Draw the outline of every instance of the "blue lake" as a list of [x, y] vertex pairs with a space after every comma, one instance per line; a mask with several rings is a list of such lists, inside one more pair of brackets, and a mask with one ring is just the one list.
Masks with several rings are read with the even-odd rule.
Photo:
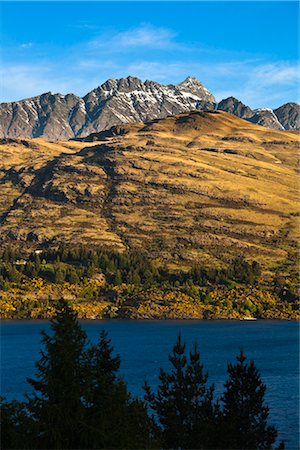
[[[130, 391], [136, 395], [142, 395], [142, 386], [145, 379], [154, 387], [158, 384], [159, 367], [168, 368], [168, 355], [180, 331], [189, 349], [194, 341], [198, 342], [201, 353], [202, 362], [209, 373], [209, 382], [215, 384], [217, 396], [221, 394], [226, 377], [227, 362], [234, 360], [240, 349], [244, 349], [246, 356], [254, 360], [260, 371], [263, 381], [267, 386], [266, 400], [270, 408], [270, 422], [276, 426], [279, 431], [279, 439], [285, 439], [287, 450], [296, 450], [299, 446], [299, 330], [299, 326], [297, 322], [274, 321], [236, 322], [228, 321], [104, 321], [81, 321], [92, 343], [97, 340], [100, 330], [104, 327], [108, 332], [115, 350], [121, 357], [121, 373], [128, 384]], [[35, 375], [34, 363], [39, 357], [41, 329], [49, 329], [49, 323], [45, 321], [2, 321], [1, 326], [1, 394], [9, 400], [15, 398], [20, 399], [29, 388], [24, 378]]]

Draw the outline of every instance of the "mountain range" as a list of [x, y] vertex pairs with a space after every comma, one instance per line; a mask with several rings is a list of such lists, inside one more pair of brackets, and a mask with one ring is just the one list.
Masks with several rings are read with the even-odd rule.
[[94, 133], [109, 129], [113, 126], [131, 122], [134, 123], [145, 122], [195, 110], [212, 110], [219, 109], [256, 124], [276, 130], [300, 130], [300, 105], [292, 102], [283, 105], [276, 109], [262, 108], [254, 110], [234, 97], [230, 97], [217, 103], [213, 94], [207, 90], [200, 81], [193, 77], [189, 77], [177, 85], [164, 85], [148, 80], [144, 82], [137, 78], [130, 76], [126, 78], [110, 79], [86, 95], [82, 98], [73, 94], [62, 95], [50, 92], [34, 97], [14, 102], [0, 104], [0, 138], [41, 138], [53, 141], [84, 137]]

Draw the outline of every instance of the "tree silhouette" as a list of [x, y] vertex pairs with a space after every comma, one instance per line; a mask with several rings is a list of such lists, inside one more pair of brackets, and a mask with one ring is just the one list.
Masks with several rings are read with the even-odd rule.
[[258, 449], [271, 449], [277, 435], [276, 429], [272, 426], [268, 426], [267, 421], [269, 412], [269, 408], [264, 404], [264, 398], [266, 387], [262, 382], [258, 369], [255, 366], [253, 360], [246, 364], [246, 358], [242, 350], [235, 364], [228, 363], [228, 371], [229, 377], [225, 385], [225, 391], [221, 399], [223, 406], [223, 414], [220, 437], [222, 435], [222, 448], [227, 449]]
[[61, 301], [56, 315], [51, 321], [51, 336], [42, 331], [42, 343], [45, 348], [41, 352], [41, 359], [36, 363], [37, 373], [37, 379], [27, 378], [28, 382], [33, 386], [34, 390], [28, 401], [28, 409], [38, 426], [38, 436], [37, 448], [51, 448], [56, 449], [81, 448], [81, 434], [83, 426], [84, 410], [82, 403], [82, 397], [84, 393], [83, 365], [84, 351], [86, 343], [86, 335], [78, 323], [76, 314], [65, 301]]
[[24, 402], [20, 402], [15, 400], [8, 402], [2, 397], [0, 399], [1, 412], [0, 416], [1, 420], [1, 437], [0, 441], [1, 445], [1, 449], [22, 449], [35, 448], [37, 432], [36, 424], [31, 417], [27, 413], [26, 407]]
[[127, 389], [127, 385], [124, 382], [118, 375], [120, 364], [120, 356], [113, 356], [113, 349], [110, 344], [111, 341], [107, 338], [107, 333], [103, 330], [100, 335], [99, 343], [91, 347], [87, 353], [87, 362], [86, 371], [87, 387], [85, 391], [84, 399], [86, 407], [86, 419], [85, 417], [86, 428], [85, 432], [86, 438], [85, 445], [89, 448], [150, 448], [151, 444], [150, 434], [151, 432], [151, 422], [149, 418], [143, 401], [132, 398]]
[[203, 365], [200, 364], [200, 355], [196, 343], [188, 359], [185, 355], [185, 344], [182, 343], [180, 334], [169, 358], [172, 365], [170, 373], [161, 369], [159, 377], [160, 383], [156, 393], [152, 393], [150, 388], [146, 383], [144, 387], [146, 392], [145, 399], [159, 421], [162, 442], [163, 448], [192, 448], [196, 449], [209, 448], [216, 448], [215, 438], [217, 409], [213, 404], [213, 398], [214, 386], [208, 387], [206, 385], [208, 374], [203, 372]]

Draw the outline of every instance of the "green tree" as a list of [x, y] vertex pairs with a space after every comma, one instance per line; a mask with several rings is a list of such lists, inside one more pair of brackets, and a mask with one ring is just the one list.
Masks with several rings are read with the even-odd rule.
[[114, 278], [114, 284], [117, 285], [121, 284], [122, 282], [122, 276], [120, 270], [116, 270]]
[[264, 404], [264, 398], [266, 387], [262, 382], [258, 369], [255, 366], [253, 360], [246, 364], [246, 358], [242, 350], [235, 364], [228, 363], [228, 371], [229, 377], [225, 385], [225, 391], [221, 399], [223, 406], [220, 436], [222, 436], [221, 449], [258, 449], [271, 449], [277, 435], [276, 429], [272, 426], [268, 426], [267, 421], [269, 412], [269, 408]]
[[72, 284], [76, 284], [80, 282], [80, 279], [75, 268], [71, 268], [68, 272], [67, 277], [68, 282]]
[[84, 392], [83, 379], [84, 351], [86, 343], [86, 335], [78, 323], [76, 315], [65, 301], [61, 301], [59, 307], [57, 315], [51, 320], [52, 335], [42, 333], [42, 343], [45, 347], [40, 360], [36, 363], [37, 375], [37, 380], [29, 378], [28, 381], [35, 390], [28, 399], [28, 411], [38, 425], [37, 442], [37, 448], [70, 449], [81, 448], [81, 435], [84, 412], [81, 400]]
[[150, 388], [146, 383], [144, 387], [146, 392], [145, 399], [159, 421], [162, 442], [163, 448], [170, 448], [203, 449], [216, 448], [216, 428], [218, 412], [218, 407], [213, 405], [213, 397], [214, 387], [206, 387], [208, 375], [203, 372], [203, 365], [200, 364], [200, 355], [196, 343], [188, 359], [185, 355], [185, 343], [183, 345], [180, 334], [169, 358], [173, 368], [168, 373], [161, 368], [159, 377], [160, 383], [156, 393], [152, 393]]
[[97, 345], [93, 345], [87, 352], [87, 362], [86, 371], [87, 387], [85, 393], [84, 399], [87, 411], [85, 421], [85, 442], [86, 448], [150, 448], [151, 444], [151, 422], [148, 417], [144, 402], [131, 397], [123, 380], [119, 377], [118, 373], [120, 365], [120, 356], [113, 356], [113, 349], [105, 331], [102, 331]]
[[36, 425], [32, 418], [27, 413], [25, 403], [14, 400], [11, 402], [7, 402], [4, 398], [0, 398], [0, 405], [1, 411], [0, 418], [1, 428], [0, 426], [1, 433], [0, 440], [2, 449], [16, 449], [35, 448]]
[[35, 257], [35, 265], [37, 273], [39, 273], [40, 268], [41, 264], [41, 262], [39, 254], [36, 254]]
[[54, 277], [54, 283], [60, 284], [64, 282], [65, 280], [65, 273], [58, 267], [55, 268]]

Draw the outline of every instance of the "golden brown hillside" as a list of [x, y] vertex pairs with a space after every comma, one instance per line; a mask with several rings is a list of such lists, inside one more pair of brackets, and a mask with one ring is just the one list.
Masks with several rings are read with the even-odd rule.
[[241, 254], [258, 261], [270, 269], [290, 258], [299, 234], [298, 221], [298, 186], [297, 168], [299, 137], [296, 133], [271, 130], [249, 123], [223, 111], [182, 114], [144, 124], [126, 125], [92, 136], [87, 143], [74, 141], [51, 143], [40, 140], [2, 140], [0, 168], [1, 192], [0, 201], [1, 241], [11, 240], [30, 245], [60, 242], [105, 244], [121, 250], [130, 247], [142, 247], [151, 256], [175, 265], [187, 265], [196, 259], [202, 263], [217, 266], [234, 255]]

